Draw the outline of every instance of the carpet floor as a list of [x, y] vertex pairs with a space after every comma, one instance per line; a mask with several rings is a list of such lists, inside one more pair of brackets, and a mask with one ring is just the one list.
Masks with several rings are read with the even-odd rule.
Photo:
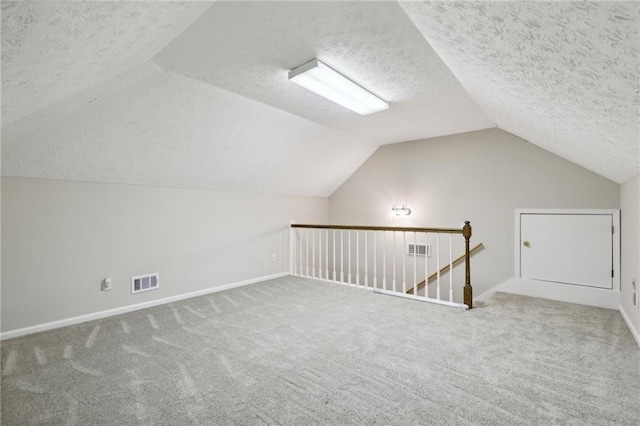
[[377, 294], [368, 291], [296, 277], [288, 277], [2, 342], [1, 425], [184, 425], [552, 425], [640, 425], [640, 351], [617, 311], [500, 293], [482, 307], [466, 311]]

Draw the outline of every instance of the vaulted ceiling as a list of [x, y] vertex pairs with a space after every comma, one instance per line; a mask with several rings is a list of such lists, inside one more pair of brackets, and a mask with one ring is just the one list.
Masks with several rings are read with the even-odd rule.
[[[2, 2], [2, 174], [14, 176], [323, 196], [329, 196], [379, 145], [498, 127], [619, 183], [640, 174], [640, 6], [634, 2], [321, 2], [161, 2]], [[321, 59], [391, 103], [390, 110], [362, 117], [287, 81], [287, 71], [314, 58]]]

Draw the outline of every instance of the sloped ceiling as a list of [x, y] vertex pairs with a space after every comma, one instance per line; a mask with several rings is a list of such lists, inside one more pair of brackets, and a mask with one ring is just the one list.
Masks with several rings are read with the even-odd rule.
[[[436, 54], [396, 2], [238, 2], [216, 4], [154, 59], [164, 68], [228, 90], [366, 140], [377, 145], [479, 129], [493, 126]], [[368, 88], [375, 88], [375, 93], [392, 104], [386, 112], [361, 117], [288, 81], [287, 71], [315, 58], [322, 60]]]
[[[47, 2], [2, 2], [2, 171], [4, 176], [15, 176], [323, 196], [329, 196], [379, 145], [469, 131], [498, 126], [620, 183], [640, 173], [638, 114], [638, 8], [636, 4], [449, 3], [407, 2]], [[287, 71], [317, 56], [392, 103], [390, 110], [363, 117], [335, 105], [287, 81]]]
[[614, 181], [621, 183], [640, 173], [640, 3], [636, 2], [529, 2], [401, 2], [402, 6], [417, 27], [489, 118], [501, 128]]
[[2, 2], [2, 75], [3, 103], [2, 112], [3, 126], [66, 98], [71, 94], [90, 88], [103, 81], [150, 59], [195, 20], [211, 4], [194, 2], [158, 2], [151, 6], [143, 2], [10, 2]]

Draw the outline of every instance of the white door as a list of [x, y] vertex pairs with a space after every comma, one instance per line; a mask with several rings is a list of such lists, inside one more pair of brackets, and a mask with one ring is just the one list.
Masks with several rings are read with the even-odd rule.
[[609, 289], [613, 289], [613, 238], [612, 234], [613, 216], [609, 214], [520, 214], [520, 277], [530, 279]]

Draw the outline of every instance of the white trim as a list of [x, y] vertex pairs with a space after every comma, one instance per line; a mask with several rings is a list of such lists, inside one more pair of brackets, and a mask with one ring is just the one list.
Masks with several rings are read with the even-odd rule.
[[473, 301], [474, 305], [478, 302], [485, 303], [489, 301], [494, 295], [497, 292], [502, 291], [501, 287], [503, 283], [500, 284], [495, 286], [477, 296], [473, 297]]
[[[511, 279], [506, 281], [499, 285], [492, 288], [473, 299], [476, 302], [487, 302], [497, 292], [503, 292], [520, 294], [529, 293], [524, 295], [534, 296], [526, 291], [518, 292], [511, 291], [518, 280], [522, 285], [524, 280], [511, 278]], [[618, 310], [625, 322], [638, 346], [640, 347], [640, 333], [634, 327], [630, 319], [624, 310], [623, 305], [618, 305]], [[571, 299], [570, 302], [577, 303], [575, 299]], [[605, 306], [595, 305], [601, 307], [610, 308], [610, 306]], [[620, 293], [617, 293], [617, 297], [620, 297]], [[567, 301], [565, 300], [559, 299], [562, 301]]]
[[620, 305], [618, 309], [634, 339], [639, 347], [640, 347], [640, 333], [634, 328], [633, 324], [630, 319], [627, 315], [622, 305]]
[[379, 289], [373, 289], [374, 293], [382, 294], [387, 295], [393, 296], [430, 303], [453, 307], [466, 310], [469, 309], [468, 305], [464, 304], [435, 299], [397, 292]]
[[275, 274], [209, 288], [145, 302], [102, 311], [32, 326], [0, 333], [0, 340], [4, 340], [44, 331], [117, 315], [164, 304], [231, 289], [257, 283], [290, 275], [288, 271]]
[[369, 286], [359, 285], [354, 284], [344, 281], [325, 279], [303, 275], [297, 274], [291, 274], [291, 276], [310, 279], [315, 281], [326, 282], [346, 286], [363, 290], [374, 291], [374, 288]]
[[[613, 280], [612, 289], [607, 291], [620, 292], [621, 288], [621, 273], [620, 250], [620, 209], [533, 209], [523, 208], [515, 210], [514, 249], [514, 277], [519, 278], [521, 274], [520, 263], [522, 245], [520, 239], [520, 216], [523, 214], [556, 214], [587, 215], [611, 215], [614, 229], [612, 240], [613, 245], [612, 250], [614, 275]], [[610, 308], [615, 309], [615, 307]]]
[[[347, 282], [338, 281], [334, 280], [326, 280], [322, 279], [322, 280], [315, 278], [310, 277], [310, 279], [314, 279], [318, 281], [329, 282], [329, 283], [341, 285], [359, 289], [364, 290], [372, 291], [375, 289], [372, 287], [362, 286], [354, 284]], [[306, 277], [300, 276], [304, 278]]]
[[618, 291], [588, 287], [567, 285], [559, 283], [515, 278], [511, 278], [473, 299], [480, 301], [487, 301], [496, 292], [503, 292], [559, 301], [603, 308], [612, 309], [618, 309], [621, 301], [621, 293]]

